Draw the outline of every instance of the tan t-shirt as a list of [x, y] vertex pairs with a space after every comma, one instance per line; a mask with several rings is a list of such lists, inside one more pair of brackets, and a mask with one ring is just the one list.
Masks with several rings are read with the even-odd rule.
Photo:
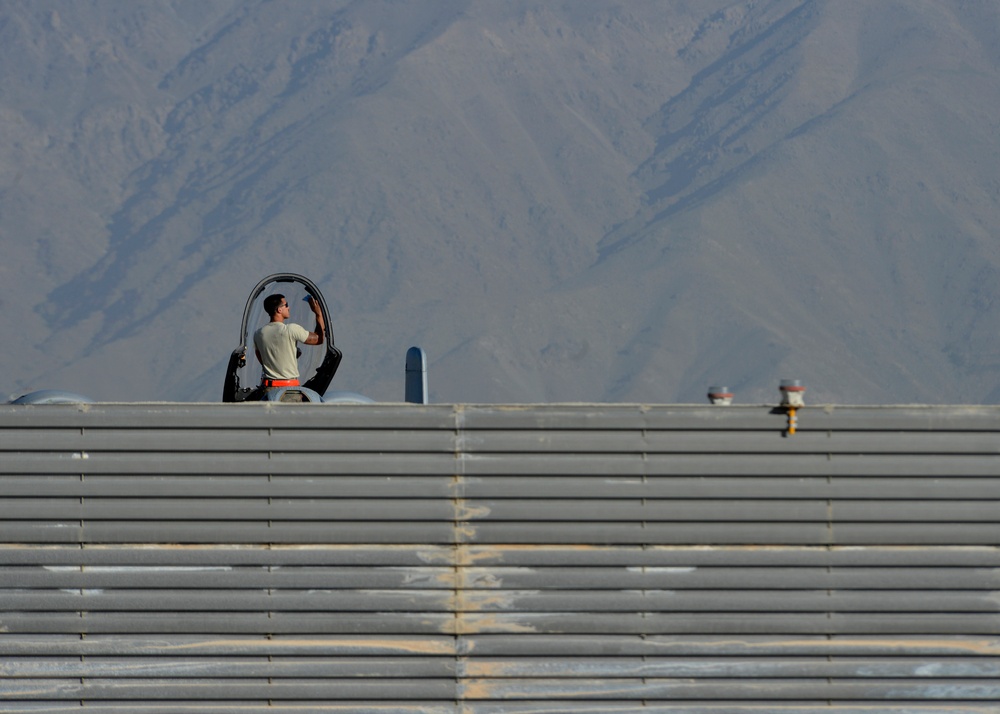
[[262, 360], [264, 378], [281, 380], [298, 379], [299, 373], [296, 354], [298, 342], [305, 342], [309, 336], [310, 332], [298, 324], [283, 322], [271, 322], [256, 331], [254, 335], [254, 344]]

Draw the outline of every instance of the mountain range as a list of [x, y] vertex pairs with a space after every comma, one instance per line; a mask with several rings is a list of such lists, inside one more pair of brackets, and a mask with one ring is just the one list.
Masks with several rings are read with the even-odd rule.
[[333, 314], [333, 332], [345, 358], [331, 388], [363, 393], [379, 401], [402, 401], [405, 350], [415, 344], [427, 352], [430, 400], [437, 402], [704, 402], [709, 385], [727, 385], [738, 403], [776, 403], [780, 379], [801, 379], [808, 404], [995, 403], [1000, 400], [1000, 239], [1000, 4], [984, 0], [294, 0], [6, 0], [0, 6], [0, 261], [1, 390], [11, 397], [42, 388], [68, 389], [104, 401], [217, 401], [248, 293], [262, 276], [298, 272], [320, 285]]

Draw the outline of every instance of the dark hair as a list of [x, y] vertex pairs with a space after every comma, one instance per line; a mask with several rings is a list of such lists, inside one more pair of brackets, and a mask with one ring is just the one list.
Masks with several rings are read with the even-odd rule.
[[284, 300], [284, 296], [280, 294], [273, 294], [264, 299], [263, 307], [270, 317], [273, 317]]

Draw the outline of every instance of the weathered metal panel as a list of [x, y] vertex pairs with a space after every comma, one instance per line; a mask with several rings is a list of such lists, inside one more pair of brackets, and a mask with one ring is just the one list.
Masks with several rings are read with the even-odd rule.
[[[696, 662], [715, 657], [784, 658], [820, 657], [832, 661], [866, 661], [905, 657], [926, 664], [929, 658], [938, 663], [962, 662], [975, 666], [992, 664], [1000, 653], [1000, 639], [987, 637], [974, 639], [957, 636], [899, 636], [891, 639], [876, 635], [803, 635], [788, 637], [773, 635], [747, 635], [742, 637], [699, 635], [639, 636], [619, 634], [609, 635], [564, 635], [540, 634], [527, 638], [516, 635], [481, 635], [464, 638], [461, 653], [475, 653], [477, 658], [503, 657], [509, 660], [535, 657], [544, 658], [589, 655], [610, 657], [677, 657]], [[971, 659], [961, 659], [969, 655], [978, 655]]]
[[82, 524], [78, 521], [0, 521], [0, 542], [107, 544], [154, 542], [184, 544], [216, 543], [220, 545], [265, 543], [296, 544], [350, 543], [365, 544], [379, 543], [390, 544], [436, 544], [452, 542], [457, 535], [452, 523], [366, 522], [291, 522], [179, 521], [116, 521], [89, 521]]
[[[420, 453], [414, 454], [361, 452], [329, 454], [318, 451], [298, 454], [283, 452], [242, 453], [229, 451], [210, 452], [126, 452], [116, 453], [67, 450], [53, 453], [23, 452], [6, 452], [0, 469], [6, 474], [49, 475], [70, 474], [86, 476], [119, 474], [133, 476], [202, 474], [207, 475], [295, 475], [306, 473], [333, 475], [350, 475], [373, 473], [387, 476], [428, 475], [454, 472], [455, 458], [452, 454]], [[209, 439], [211, 431], [202, 435], [201, 439]]]
[[990, 407], [801, 408], [797, 435], [790, 435], [781, 409], [627, 405], [90, 405], [0, 406], [0, 711], [106, 709], [143, 711], [562, 712], [815, 712], [987, 712], [1000, 697], [1000, 409]]
[[450, 477], [385, 476], [381, 477], [308, 475], [304, 476], [263, 475], [254, 477], [238, 475], [220, 477], [214, 474], [197, 476], [151, 476], [137, 480], [129, 476], [102, 476], [88, 475], [84, 480], [78, 475], [56, 476], [0, 476], [0, 493], [12, 497], [116, 497], [171, 498], [182, 492], [189, 498], [226, 498], [237, 492], [245, 498], [360, 498], [369, 499], [392, 498], [425, 498], [448, 499], [456, 496], [456, 482]]
[[1000, 565], [1000, 549], [994, 546], [938, 547], [918, 547], [912, 546], [857, 548], [851, 547], [795, 546], [770, 547], [758, 545], [717, 546], [710, 548], [676, 546], [651, 546], [621, 547], [539, 545], [531, 547], [466, 545], [460, 549], [459, 562], [467, 566], [581, 566], [592, 567], [619, 565], [639, 567], [672, 566], [690, 567], [733, 566], [813, 566], [829, 568], [853, 566], [890, 567], [991, 567]]
[[405, 589], [414, 588], [433, 589], [562, 591], [579, 589], [587, 592], [660, 589], [681, 590], [730, 590], [735, 579], [741, 583], [741, 590], [801, 590], [805, 589], [885, 591], [912, 590], [987, 591], [1000, 589], [1000, 569], [946, 567], [932, 568], [782, 567], [702, 566], [576, 567], [464, 567], [457, 571], [449, 567], [345, 567], [191, 566], [165, 565], [161, 566], [11, 566], [4, 569], [4, 587], [11, 588], [101, 589], [128, 588], [174, 588], [283, 589]]
[[78, 635], [7, 635], [0, 639], [0, 655], [7, 657], [68, 656], [83, 658], [116, 656], [134, 658], [162, 657], [167, 658], [220, 658], [240, 656], [345, 658], [351, 661], [366, 661], [372, 658], [414, 659], [429, 658], [437, 662], [454, 661], [456, 650], [454, 638], [450, 636], [386, 636], [369, 634], [344, 636], [315, 636], [245, 635], [220, 638], [197, 635], [168, 635], [124, 638], [98, 635], [81, 639]]
[[204, 612], [132, 612], [70, 611], [51, 613], [16, 612], [2, 618], [5, 632], [21, 634], [57, 634], [72, 631], [82, 636], [107, 635], [241, 635], [264, 632], [270, 635], [364, 635], [373, 634], [387, 636], [457, 634], [461, 628], [454, 623], [455, 615], [447, 613], [290, 613], [271, 611], [255, 613]]
[[85, 521], [124, 520], [246, 521], [250, 520], [315, 521], [333, 520], [338, 521], [454, 521], [455, 509], [449, 499], [390, 499], [246, 498], [241, 495], [237, 497], [197, 498], [110, 498], [102, 497], [33, 499], [29, 498], [5, 499], [0, 502], [0, 520], [81, 520]]
[[319, 432], [315, 429], [286, 428], [226, 429], [224, 440], [205, 440], [204, 427], [196, 429], [96, 428], [48, 430], [39, 428], [18, 429], [16, 446], [19, 451], [51, 452], [54, 439], [62, 450], [97, 452], [214, 452], [218, 451], [242, 453], [255, 452], [280, 452], [303, 453], [311, 451], [334, 452], [454, 452], [454, 437], [450, 431], [416, 431], [361, 429]]
[[907, 477], [904, 490], [899, 477], [691, 477], [686, 476], [602, 477], [567, 476], [563, 478], [465, 476], [459, 481], [450, 476], [389, 476], [381, 477], [313, 475], [151, 476], [140, 480], [127, 476], [88, 475], [83, 480], [78, 474], [58, 476], [38, 475], [0, 476], [0, 492], [9, 497], [123, 497], [168, 498], [180, 493], [204, 498], [225, 497], [237, 491], [245, 498], [437, 498], [496, 499], [521, 498], [526, 492], [539, 499], [564, 498], [570, 488], [577, 499], [703, 499], [725, 494], [726, 500], [747, 499], [859, 499], [867, 501], [919, 500], [952, 501], [998, 500], [998, 486], [994, 477]]
[[440, 521], [467, 520], [475, 526], [488, 523], [541, 522], [556, 524], [564, 522], [676, 523], [747, 522], [827, 522], [891, 524], [895, 522], [987, 522], [995, 518], [991, 504], [971, 501], [911, 502], [858, 503], [844, 500], [799, 499], [719, 501], [700, 499], [635, 499], [631, 500], [563, 499], [559, 507], [546, 517], [550, 503], [542, 500], [463, 500], [458, 504], [439, 500], [339, 499], [312, 499], [238, 498], [210, 500], [162, 499], [158, 501], [85, 497], [80, 499], [10, 499], [0, 506], [0, 517], [10, 521], [80, 521], [93, 522], [113, 520], [160, 521], [325, 521]]

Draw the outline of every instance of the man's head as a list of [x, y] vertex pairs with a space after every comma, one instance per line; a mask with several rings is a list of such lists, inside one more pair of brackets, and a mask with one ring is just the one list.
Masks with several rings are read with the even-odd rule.
[[267, 297], [264, 301], [263, 306], [268, 315], [273, 318], [278, 311], [280, 309], [288, 306], [284, 296], [280, 294], [275, 294]]

